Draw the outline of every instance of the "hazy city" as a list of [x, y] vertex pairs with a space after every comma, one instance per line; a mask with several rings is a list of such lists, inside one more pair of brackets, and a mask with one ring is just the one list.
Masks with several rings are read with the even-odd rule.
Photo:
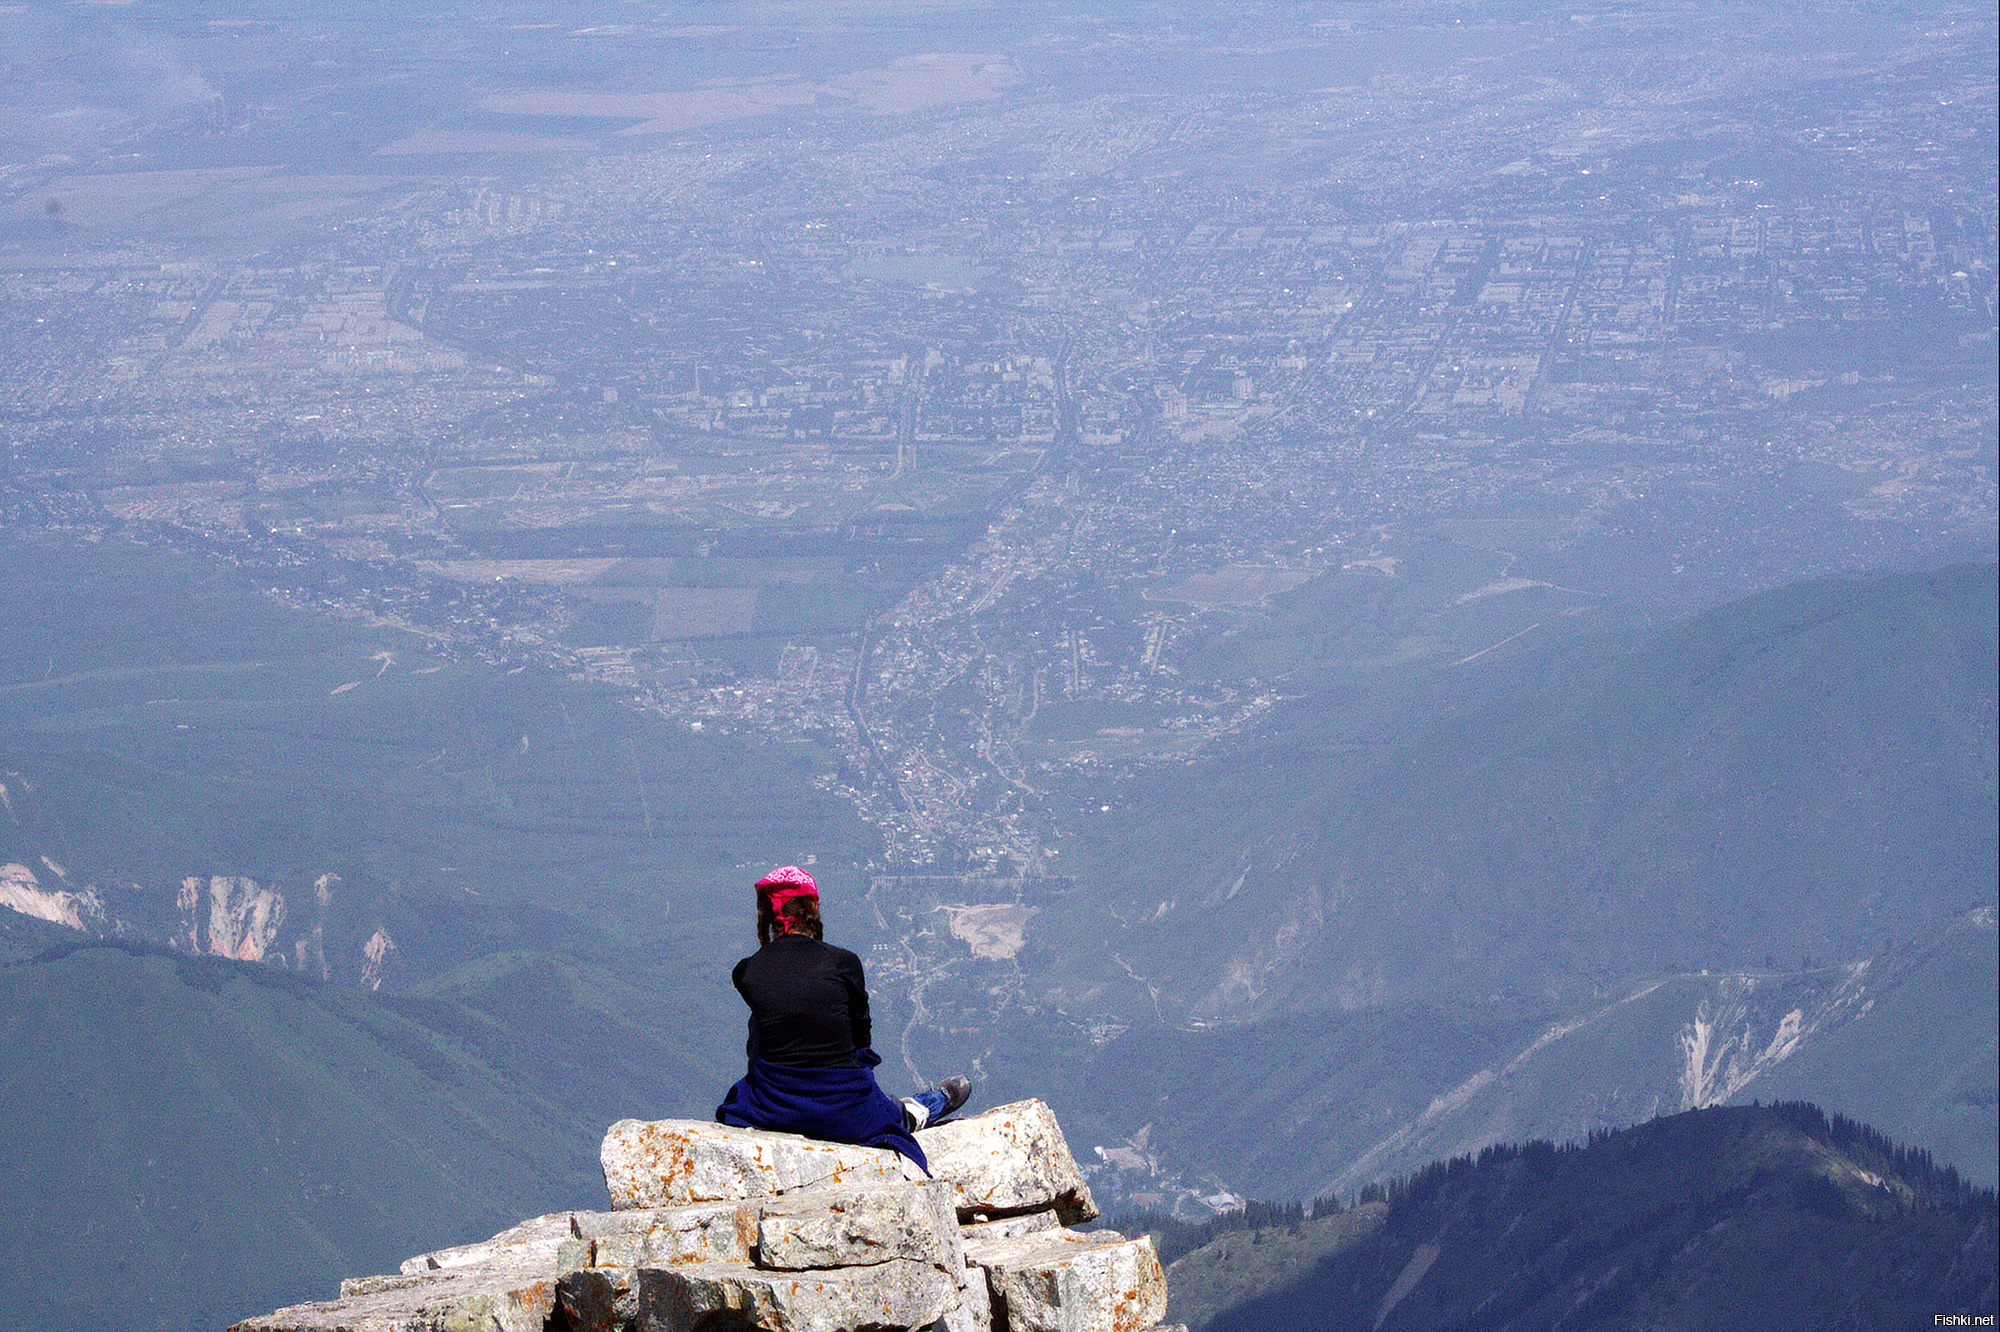
[[[1335, 912], [1231, 902], [1262, 874], [1297, 878], [1311, 835], [1193, 815], [1214, 856], [1161, 883], [1176, 825], [1140, 792], [1193, 792], [1232, 764], [1282, 769], [1292, 717], [1345, 717], [1313, 743], [1360, 755], [1409, 689], [1491, 699], [1625, 649], [1720, 603], [1827, 576], [1906, 574], [1992, 559], [1997, 534], [1995, 28], [1990, 10], [1941, 3], [1892, 10], [1410, 4], [1002, 10], [619, 5], [346, 15], [141, 2], [118, 9], [35, 3], [0, 9], [0, 518], [10, 543], [135, 543], [356, 634], [351, 675], [312, 693], [345, 700], [417, 671], [573, 681], [693, 742], [786, 763], [852, 834], [850, 934], [880, 992], [877, 1043], [910, 1077], [1044, 1043], [1048, 1061], [1110, 1058], [1151, 1021], [1187, 1037], [1320, 1003], [1344, 1014], [1419, 1002], [1485, 1022], [1555, 1022], [1669, 971], [1704, 977], [1773, 951], [1808, 976], [1991, 903], [1991, 869], [1898, 916], [1901, 888], [1878, 888], [1864, 918], [1729, 937], [1660, 923], [1658, 953], [1556, 963], [1516, 988], [1471, 965], [1460, 988], [1400, 972], [1389, 943], [1292, 992]], [[1159, 1148], [1148, 1114], [1118, 1110], [1079, 1134], [1101, 1200], [1204, 1217], [1271, 1185]], [[1384, 1109], [1298, 1109], [1354, 1121], [1296, 1184], [1305, 1197], [1545, 1125], [1531, 1113], [1405, 1140], [1474, 1063]], [[103, 862], [139, 899], [180, 874], [247, 875], [294, 895], [348, 860], [235, 865], [171, 839]], [[21, 911], [67, 924], [70, 856], [19, 833]], [[1579, 1133], [1684, 1107], [1621, 1083], [1561, 1122]], [[391, 896], [475, 893], [443, 852], [413, 851]], [[1991, 793], [1991, 683], [1963, 717], [1972, 806]], [[84, 670], [25, 624], [6, 691]], [[1770, 1011], [1846, 1023], [1852, 1005], [1831, 973]], [[0, 767], [59, 802], [63, 778], [36, 767], [27, 719]], [[366, 985], [445, 984], [409, 941]], [[542, 906], [666, 936], [550, 884]], [[728, 853], [777, 864], [838, 848], [754, 840]]]

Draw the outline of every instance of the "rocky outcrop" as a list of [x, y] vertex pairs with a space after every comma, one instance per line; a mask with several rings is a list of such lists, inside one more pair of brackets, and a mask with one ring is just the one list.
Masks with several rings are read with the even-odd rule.
[[1115, 1232], [1054, 1229], [1010, 1238], [983, 1240], [966, 1246], [968, 1264], [985, 1272], [995, 1311], [1004, 1310], [1007, 1327], [1015, 1332], [1095, 1332], [1099, 1329], [1138, 1329], [1154, 1327], [1165, 1313], [1167, 1292], [1163, 1271], [1149, 1239], [1129, 1241]]
[[252, 962], [264, 961], [287, 917], [285, 898], [277, 889], [244, 876], [185, 877], [176, 900], [188, 923], [190, 950]]
[[1166, 1278], [1149, 1239], [1067, 1229], [1097, 1211], [1049, 1107], [1031, 1099], [920, 1132], [932, 1169], [930, 1178], [893, 1152], [690, 1121], [620, 1121], [606, 1134], [601, 1153], [612, 1210], [567, 1212], [531, 1219], [487, 1240], [416, 1256], [397, 1274], [344, 1281], [339, 1300], [288, 1308], [238, 1324], [232, 1332], [423, 1332], [456, 1327], [544, 1332], [708, 1332], [725, 1327], [773, 1332], [1142, 1332], [1157, 1328], [1166, 1306]]
[[[79, 931], [102, 932], [106, 925], [106, 910], [95, 888], [87, 887], [80, 891], [44, 887], [33, 870], [24, 863], [0, 864], [0, 907]], [[45, 859], [44, 863], [58, 881], [66, 883], [66, 875], [58, 864]]]
[[181, 952], [260, 964], [329, 980], [351, 981], [372, 990], [395, 972], [398, 946], [385, 927], [377, 924], [359, 949], [329, 959], [327, 937], [339, 875], [325, 872], [314, 881], [312, 899], [277, 884], [239, 875], [186, 876], [171, 882], [171, 891], [131, 881], [82, 882], [73, 880], [65, 866], [42, 854], [37, 868], [24, 861], [0, 862], [0, 908], [98, 937], [159, 944]]

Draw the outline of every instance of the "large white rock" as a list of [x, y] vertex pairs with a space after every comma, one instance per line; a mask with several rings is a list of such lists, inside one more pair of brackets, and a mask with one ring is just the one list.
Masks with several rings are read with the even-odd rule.
[[230, 1332], [427, 1332], [433, 1329], [476, 1329], [480, 1332], [542, 1332], [556, 1306], [556, 1275], [544, 1264], [501, 1260], [486, 1264], [437, 1270], [426, 1276], [398, 1278], [408, 1284], [329, 1302], [295, 1306], [239, 1322]]
[[969, 1274], [971, 1278], [961, 1286], [951, 1307], [935, 1322], [923, 1328], [921, 1332], [994, 1332], [993, 1300], [982, 1270], [973, 1269]]
[[437, 1270], [414, 1275], [407, 1274], [375, 1275], [341, 1279], [340, 1288], [340, 1298], [344, 1300], [385, 1291], [409, 1289], [438, 1278], [440, 1274]]
[[699, 1329], [758, 1329], [762, 1332], [860, 1332], [864, 1329], [921, 1328], [938, 1320], [958, 1303], [959, 1287], [955, 1279], [931, 1263], [896, 1259], [864, 1267], [776, 1273], [743, 1266], [707, 1264], [637, 1271], [637, 1332], [695, 1332]]
[[[927, 1263], [954, 1287], [975, 1287], [978, 1312], [986, 1315], [989, 1300], [983, 1275], [968, 1283], [950, 1184], [936, 1180], [919, 1183], [822, 1185], [768, 1198], [676, 1208], [573, 1214], [578, 1246], [588, 1246], [587, 1263], [561, 1277], [557, 1295], [572, 1332], [619, 1332], [635, 1323], [641, 1271], [688, 1268], [696, 1288], [709, 1291], [706, 1304], [735, 1309], [728, 1296], [714, 1294], [718, 1271], [752, 1269], [824, 1276], [829, 1268], [842, 1270], [835, 1309], [872, 1308], [860, 1287], [878, 1280], [877, 1301], [909, 1303], [909, 1262]], [[766, 1303], [819, 1317], [827, 1310], [808, 1298], [802, 1307], [796, 1284], [768, 1286]], [[976, 1324], [962, 1316], [948, 1323], [948, 1332], [989, 1332], [990, 1317]], [[947, 1313], [967, 1296], [956, 1289]]]
[[770, 1196], [821, 1183], [891, 1182], [923, 1177], [914, 1164], [893, 1151], [697, 1121], [644, 1121], [628, 1119], [612, 1125], [601, 1145], [601, 1162], [613, 1209], [678, 1207], [696, 1203]]
[[985, 1270], [995, 1309], [995, 1323], [1013, 1332], [1142, 1332], [1157, 1325], [1167, 1309], [1167, 1281], [1149, 1236], [1128, 1240], [1112, 1231], [1082, 1232], [1059, 1230], [1009, 1238], [977, 1241], [966, 1244], [967, 1262]]
[[920, 1131], [916, 1136], [929, 1161], [932, 1177], [949, 1180], [957, 1190], [959, 1216], [1053, 1210], [1065, 1224], [1077, 1224], [1100, 1215], [1052, 1111], [1041, 1101], [1032, 1098]]

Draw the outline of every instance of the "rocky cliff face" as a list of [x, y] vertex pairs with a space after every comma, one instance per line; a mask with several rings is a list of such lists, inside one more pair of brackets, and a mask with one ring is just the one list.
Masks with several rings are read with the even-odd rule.
[[894, 1152], [693, 1121], [621, 1121], [609, 1130], [600, 1149], [611, 1210], [561, 1213], [529, 1220], [486, 1241], [413, 1257], [396, 1274], [344, 1281], [339, 1300], [298, 1306], [241, 1322], [231, 1332], [417, 1332], [470, 1326], [501, 1332], [719, 1332], [720, 1328], [792, 1332], [995, 1332], [1159, 1332], [1167, 1296], [1165, 1277], [1150, 1239], [1068, 1229], [1098, 1212], [1052, 1112], [1032, 1099], [920, 1132], [931, 1177]]
[[43, 858], [43, 866], [55, 881], [55, 886], [45, 885], [32, 867], [19, 863], [0, 864], [0, 906], [34, 918], [81, 931], [99, 933], [106, 927], [107, 915], [103, 902], [95, 887], [89, 886], [73, 892], [67, 882], [67, 874], [57, 862]]
[[42, 855], [38, 866], [19, 861], [0, 864], [0, 907], [94, 936], [159, 944], [192, 954], [223, 957], [297, 971], [324, 981], [336, 979], [374, 990], [380, 986], [398, 945], [379, 923], [360, 947], [330, 958], [326, 937], [330, 909], [341, 880], [337, 874], [320, 874], [309, 893], [243, 875], [184, 876], [172, 891], [172, 909], [165, 908], [166, 894], [134, 883], [77, 883], [57, 861]]

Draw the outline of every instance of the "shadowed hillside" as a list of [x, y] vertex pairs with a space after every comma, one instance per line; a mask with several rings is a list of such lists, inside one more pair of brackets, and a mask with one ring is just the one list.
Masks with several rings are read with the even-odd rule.
[[[1996, 1199], [1873, 1130], [1801, 1103], [1693, 1111], [1559, 1148], [1544, 1141], [1493, 1149], [1427, 1167], [1389, 1187], [1386, 1211], [1376, 1204], [1312, 1221], [1225, 1234], [1170, 1268], [1177, 1304], [1170, 1312], [1212, 1332], [1346, 1332], [1347, 1328], [1443, 1332], [1525, 1332], [1529, 1329], [1781, 1330], [1929, 1328], [1937, 1313], [1991, 1314], [1995, 1309]], [[1253, 1296], [1224, 1309], [1189, 1306], [1231, 1284]]]

